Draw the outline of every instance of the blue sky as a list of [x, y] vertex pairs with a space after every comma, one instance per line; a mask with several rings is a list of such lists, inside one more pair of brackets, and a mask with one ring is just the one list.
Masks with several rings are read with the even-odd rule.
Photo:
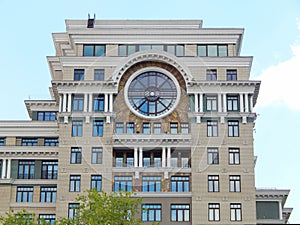
[[96, 14], [96, 19], [203, 19], [203, 27], [234, 27], [245, 28], [242, 50], [241, 55], [254, 56], [252, 68], [251, 79], [256, 80], [262, 80], [262, 84], [256, 112], [259, 114], [256, 122], [255, 133], [255, 153], [258, 157], [256, 168], [256, 187], [262, 187], [287, 188], [291, 190], [286, 206], [295, 207], [289, 222], [294, 223], [300, 223], [300, 181], [298, 177], [300, 152], [300, 118], [300, 90], [298, 86], [300, 66], [300, 0], [242, 0], [153, 0], [149, 1], [123, 0], [98, 1], [89, 0], [81, 1], [77, 0], [25, 1], [0, 0], [0, 63], [1, 67], [0, 94], [1, 103], [0, 118], [9, 120], [22, 119], [28, 119], [25, 107], [23, 103], [25, 99], [49, 99], [48, 88], [50, 84], [50, 75], [46, 56], [55, 55], [51, 33], [65, 31], [64, 19], [87, 19], [87, 13]]

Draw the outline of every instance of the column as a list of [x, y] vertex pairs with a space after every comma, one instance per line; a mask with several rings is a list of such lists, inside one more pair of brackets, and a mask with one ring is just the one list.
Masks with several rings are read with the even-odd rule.
[[6, 159], [2, 159], [2, 172], [1, 177], [2, 179], [6, 178]]
[[227, 95], [225, 94], [223, 94], [223, 112], [227, 112]]
[[108, 95], [106, 92], [104, 100], [104, 112], [108, 112]]
[[68, 108], [67, 112], [71, 112], [72, 102], [72, 95], [70, 92], [68, 95]]
[[199, 104], [198, 95], [199, 94], [194, 94], [194, 102], [195, 100], [194, 104], [195, 108], [195, 112], [199, 112], [199, 107], [198, 102]]
[[250, 101], [249, 99], [250, 103], [250, 112], [253, 112], [253, 95], [250, 95]]
[[67, 105], [67, 95], [65, 92], [63, 95], [63, 105], [62, 112], [66, 112], [67, 110], [66, 111]]
[[59, 112], [62, 112], [63, 110], [63, 104], [62, 99], [62, 95], [59, 95]]
[[164, 147], [162, 147], [162, 166], [163, 168], [166, 167], [166, 148]]
[[249, 107], [248, 94], [245, 94], [245, 112], [249, 112]]
[[89, 102], [88, 106], [89, 104], [88, 108], [88, 112], [92, 112], [93, 110], [93, 94], [89, 94]]
[[134, 147], [134, 167], [138, 167], [138, 148], [136, 147]]
[[143, 167], [143, 148], [141, 147], [139, 147], [139, 167]]
[[84, 112], [87, 112], [88, 106], [88, 94], [84, 94]]
[[200, 112], [203, 112], [203, 93], [200, 93], [200, 97], [199, 101], [200, 99], [199, 104]]
[[244, 104], [243, 94], [240, 94], [240, 112], [244, 112], [244, 105], [243, 102]]
[[109, 112], [113, 112], [113, 94], [109, 94]]
[[171, 147], [167, 147], [167, 167], [171, 167]]
[[5, 178], [9, 178], [7, 179], [11, 178], [11, 159], [8, 159], [7, 168], [7, 177]]
[[218, 94], [218, 112], [222, 112], [222, 95], [220, 94]]

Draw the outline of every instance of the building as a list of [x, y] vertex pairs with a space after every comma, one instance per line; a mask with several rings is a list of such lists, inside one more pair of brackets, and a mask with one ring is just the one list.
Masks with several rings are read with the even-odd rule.
[[260, 81], [250, 80], [252, 57], [240, 55], [244, 29], [228, 28], [202, 28], [202, 20], [87, 20], [66, 20], [66, 32], [52, 34], [57, 55], [47, 57], [52, 79], [50, 91], [51, 100], [26, 100], [25, 102], [31, 121], [0, 121], [0, 151], [1, 163], [0, 212], [25, 208], [50, 221], [60, 217], [72, 217], [79, 204], [73, 201], [77, 195], [90, 188], [95, 188], [109, 192], [122, 189], [135, 192], [144, 199], [140, 216], [146, 225], [155, 220], [167, 225], [176, 222], [182, 224], [262, 224], [272, 222], [285, 223], [291, 210], [283, 210], [282, 198], [274, 200], [270, 207], [278, 207], [277, 217], [264, 212], [256, 214], [256, 203], [261, 210], [263, 192], [255, 189], [255, 158], [253, 150], [253, 129], [256, 115], [253, 109], [258, 97]]

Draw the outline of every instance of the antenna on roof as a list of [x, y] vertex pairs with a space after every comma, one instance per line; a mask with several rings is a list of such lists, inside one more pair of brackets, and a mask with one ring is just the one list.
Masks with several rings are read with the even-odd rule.
[[89, 13], [88, 16], [87, 28], [94, 28], [95, 20], [96, 20], [96, 16], [94, 13], [94, 18], [92, 18], [91, 20], [90, 15]]

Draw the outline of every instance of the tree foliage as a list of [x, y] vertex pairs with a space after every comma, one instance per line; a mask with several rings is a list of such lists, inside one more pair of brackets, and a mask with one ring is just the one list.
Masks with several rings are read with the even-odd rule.
[[9, 213], [6, 213], [6, 216], [0, 216], [0, 224], [3, 225], [50, 225], [50, 223], [43, 221], [45, 220], [38, 221], [35, 214], [34, 213], [30, 213], [23, 209], [23, 210], [20, 211], [15, 213], [14, 211], [10, 211]]

